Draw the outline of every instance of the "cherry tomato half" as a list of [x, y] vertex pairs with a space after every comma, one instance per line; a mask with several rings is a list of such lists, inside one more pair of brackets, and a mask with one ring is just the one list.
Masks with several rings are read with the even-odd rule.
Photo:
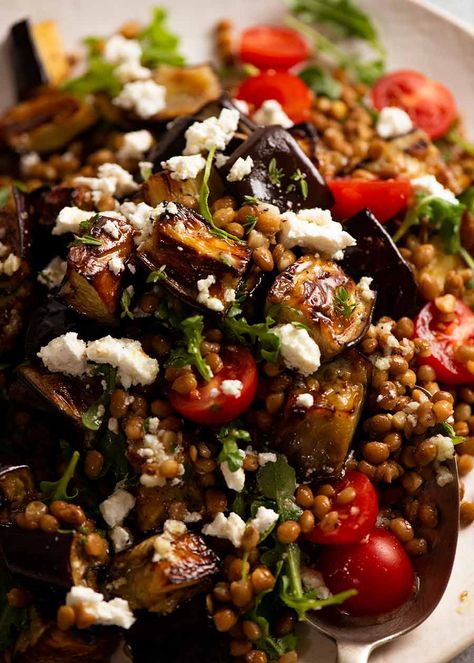
[[301, 79], [287, 72], [268, 71], [245, 79], [237, 90], [236, 97], [245, 101], [259, 108], [265, 100], [274, 99], [280, 103], [284, 111], [295, 123], [306, 119], [313, 99], [313, 94]]
[[[256, 363], [250, 351], [243, 347], [231, 350], [227, 349], [221, 355], [224, 365], [223, 369], [209, 381], [188, 394], [182, 394], [170, 389], [169, 399], [172, 405], [181, 415], [195, 422], [206, 425], [220, 425], [230, 421], [240, 415], [248, 408], [255, 396], [257, 385], [257, 370]], [[222, 390], [222, 383], [226, 380], [238, 380], [243, 384], [239, 395], [225, 394]]]
[[415, 575], [410, 559], [399, 541], [392, 533], [382, 529], [374, 529], [367, 539], [359, 543], [345, 546], [331, 547], [323, 547], [320, 558], [320, 567], [326, 584], [332, 593], [336, 593], [353, 588], [357, 590], [358, 594], [346, 600], [341, 607], [346, 612], [355, 616], [373, 616], [390, 612], [398, 608], [409, 599], [414, 587]]
[[415, 336], [428, 341], [431, 355], [426, 357], [419, 358], [420, 363], [431, 365], [436, 373], [437, 380], [449, 384], [461, 384], [474, 381], [474, 377], [464, 364], [454, 358], [455, 349], [469, 343], [474, 343], [474, 315], [470, 308], [460, 300], [456, 300], [453, 321], [447, 323], [440, 320], [440, 314], [434, 303], [430, 302], [422, 308], [415, 320]]
[[378, 501], [376, 492], [370, 480], [363, 473], [356, 471], [350, 471], [339, 481], [333, 486], [337, 494], [347, 487], [352, 487], [356, 493], [355, 499], [347, 504], [338, 504], [336, 499], [332, 499], [331, 511], [337, 511], [339, 519], [339, 526], [331, 532], [324, 532], [319, 524], [306, 536], [310, 541], [320, 544], [331, 544], [336, 545], [357, 543], [374, 528], [378, 512]]
[[458, 115], [454, 98], [450, 91], [442, 84], [427, 77], [418, 71], [408, 70], [400, 70], [382, 76], [375, 84], [372, 90], [372, 97], [375, 108], [379, 110], [387, 106], [396, 106], [405, 110], [413, 121], [414, 126], [423, 130], [434, 140], [446, 133]]
[[309, 46], [298, 32], [288, 28], [264, 25], [259, 25], [245, 30], [241, 33], [239, 53], [241, 61], [252, 64], [262, 70], [273, 69], [285, 71], [307, 59], [309, 55]]
[[348, 218], [366, 208], [370, 209], [377, 219], [382, 223], [392, 218], [406, 208], [411, 194], [411, 183], [406, 180], [377, 180], [373, 181], [352, 179], [335, 179], [327, 182], [335, 198], [335, 204], [332, 209], [333, 216], [338, 219]]

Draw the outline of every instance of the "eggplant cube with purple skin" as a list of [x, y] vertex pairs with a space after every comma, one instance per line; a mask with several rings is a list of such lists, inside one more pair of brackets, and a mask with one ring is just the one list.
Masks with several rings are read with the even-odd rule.
[[147, 268], [153, 272], [162, 270], [164, 278], [159, 282], [180, 299], [205, 310], [212, 310], [218, 313], [225, 313], [235, 299], [236, 293], [242, 285], [250, 263], [251, 251], [247, 246], [235, 240], [213, 234], [204, 219], [196, 212], [182, 205], [169, 203], [154, 223], [152, 234], [139, 248], [138, 255]]

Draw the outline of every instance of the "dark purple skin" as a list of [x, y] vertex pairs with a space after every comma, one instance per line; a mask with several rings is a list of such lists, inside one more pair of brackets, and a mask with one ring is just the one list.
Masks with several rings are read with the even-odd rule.
[[32, 37], [30, 25], [28, 18], [14, 24], [10, 29], [9, 48], [13, 66], [14, 78], [18, 100], [22, 100], [32, 95], [33, 91], [40, 86], [48, 83], [48, 77]]

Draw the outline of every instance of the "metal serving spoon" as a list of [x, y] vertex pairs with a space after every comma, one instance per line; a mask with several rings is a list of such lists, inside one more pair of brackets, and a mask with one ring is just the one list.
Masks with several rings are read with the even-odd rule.
[[459, 483], [455, 461], [448, 461], [447, 465], [455, 480], [441, 488], [434, 478], [427, 481], [423, 493], [437, 505], [439, 512], [439, 526], [435, 529], [416, 530], [430, 543], [430, 549], [427, 554], [413, 560], [419, 583], [419, 589], [415, 597], [391, 616], [377, 622], [352, 618], [343, 614], [334, 608], [328, 608], [310, 614], [307, 622], [321, 633], [335, 641], [337, 648], [337, 663], [367, 663], [371, 652], [376, 648], [412, 630], [429, 617], [441, 599], [449, 580], [455, 556], [459, 526]]

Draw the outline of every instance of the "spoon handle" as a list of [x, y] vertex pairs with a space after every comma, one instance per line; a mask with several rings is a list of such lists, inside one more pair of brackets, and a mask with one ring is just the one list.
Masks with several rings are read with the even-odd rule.
[[357, 643], [348, 641], [337, 641], [337, 663], [367, 663], [371, 652], [373, 648], [370, 644]]

